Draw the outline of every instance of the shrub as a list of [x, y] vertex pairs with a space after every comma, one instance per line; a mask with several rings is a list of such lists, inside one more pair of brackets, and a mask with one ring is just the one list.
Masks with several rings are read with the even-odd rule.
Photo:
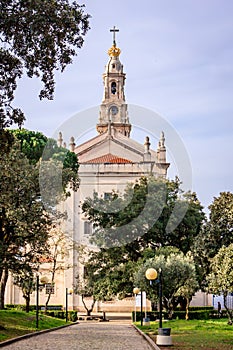
[[77, 313], [77, 311], [69, 311], [68, 313], [68, 317], [70, 321], [75, 322], [76, 322], [78, 318]]
[[[26, 311], [26, 305], [24, 304], [7, 304], [6, 303], [5, 308], [10, 309], [14, 309], [24, 311]], [[62, 310], [62, 305], [48, 305], [47, 308], [47, 310]], [[30, 305], [29, 311], [35, 311], [36, 309], [36, 305]], [[46, 307], [43, 305], [39, 305], [39, 310], [40, 310], [44, 311], [42, 310]]]
[[[206, 306], [204, 307], [191, 307], [190, 306], [188, 315], [190, 320], [205, 320], [219, 317], [218, 314], [217, 310], [215, 310], [213, 306]], [[185, 319], [186, 315], [186, 311], [181, 311], [178, 307], [173, 313], [173, 319]], [[147, 312], [147, 317], [152, 321], [156, 321], [154, 320], [159, 319], [159, 312], [157, 311], [150, 311], [152, 312]], [[141, 312], [137, 310], [136, 315], [136, 321], [140, 321], [141, 319]], [[168, 314], [167, 312], [163, 312], [163, 319], [167, 319], [168, 318]], [[220, 317], [227, 317], [225, 310], [222, 310], [222, 316]], [[133, 310], [132, 315], [132, 319], [134, 322], [134, 317], [135, 313]], [[144, 319], [145, 317], [145, 312], [142, 313], [143, 317]]]

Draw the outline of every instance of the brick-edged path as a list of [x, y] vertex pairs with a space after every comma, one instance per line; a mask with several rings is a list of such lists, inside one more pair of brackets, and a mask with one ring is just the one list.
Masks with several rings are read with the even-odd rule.
[[149, 344], [137, 331], [132, 325], [124, 323], [106, 322], [79, 322], [81, 323], [47, 333], [36, 335], [30, 338], [24, 339], [3, 347], [4, 350], [46, 350], [50, 349], [55, 350], [133, 350], [137, 349], [144, 350], [152, 350], [152, 348]]

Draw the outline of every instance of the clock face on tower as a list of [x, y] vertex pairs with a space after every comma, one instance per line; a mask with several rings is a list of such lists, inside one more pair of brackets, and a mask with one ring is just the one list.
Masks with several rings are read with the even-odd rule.
[[111, 115], [116, 115], [118, 113], [118, 109], [117, 106], [114, 105], [110, 107], [110, 112], [113, 114]]

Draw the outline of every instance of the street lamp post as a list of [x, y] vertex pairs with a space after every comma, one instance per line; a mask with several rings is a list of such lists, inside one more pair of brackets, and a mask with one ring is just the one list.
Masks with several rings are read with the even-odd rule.
[[157, 272], [154, 268], [148, 268], [146, 272], [146, 278], [150, 281], [150, 285], [152, 285], [154, 280], [155, 281], [159, 284], [159, 326], [157, 340], [156, 345], [168, 346], [172, 345], [172, 339], [170, 335], [170, 328], [162, 328], [162, 291], [163, 293], [162, 286], [163, 288], [162, 281], [162, 271], [163, 270], [159, 269], [159, 275]]
[[159, 328], [162, 328], [162, 271], [160, 268], [159, 272], [159, 276], [156, 270], [152, 268], [148, 268], [146, 272], [146, 277], [150, 282], [151, 286], [153, 282], [153, 281], [157, 280], [157, 282], [159, 285]]
[[39, 323], [39, 277], [37, 274], [36, 279], [36, 329], [38, 329]]
[[141, 318], [140, 322], [141, 320], [141, 327], [143, 324], [143, 294], [142, 289], [140, 294], [141, 296], [141, 309], [140, 313], [141, 315], [140, 320]]
[[66, 322], [68, 322], [68, 295], [71, 295], [73, 293], [73, 289], [69, 288], [71, 289], [66, 288]]
[[[46, 277], [41, 277], [41, 279], [39, 282], [39, 275], [37, 275], [36, 278], [36, 329], [38, 329], [39, 325], [39, 293], [40, 287], [44, 287], [48, 282], [48, 278], [45, 276]], [[41, 285], [40, 283], [41, 281]]]
[[135, 296], [135, 311], [134, 318], [134, 322], [136, 322], [136, 298], [139, 293], [140, 293], [140, 289], [136, 287], [133, 289], [133, 292]]

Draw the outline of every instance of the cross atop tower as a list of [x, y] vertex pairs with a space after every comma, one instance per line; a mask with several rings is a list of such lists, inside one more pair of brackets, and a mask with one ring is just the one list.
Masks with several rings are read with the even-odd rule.
[[112, 30], [111, 28], [110, 31], [111, 32], [113, 32], [113, 45], [116, 46], [116, 43], [115, 38], [116, 34], [114, 33], [119, 32], [119, 29], [116, 29], [115, 25]]

